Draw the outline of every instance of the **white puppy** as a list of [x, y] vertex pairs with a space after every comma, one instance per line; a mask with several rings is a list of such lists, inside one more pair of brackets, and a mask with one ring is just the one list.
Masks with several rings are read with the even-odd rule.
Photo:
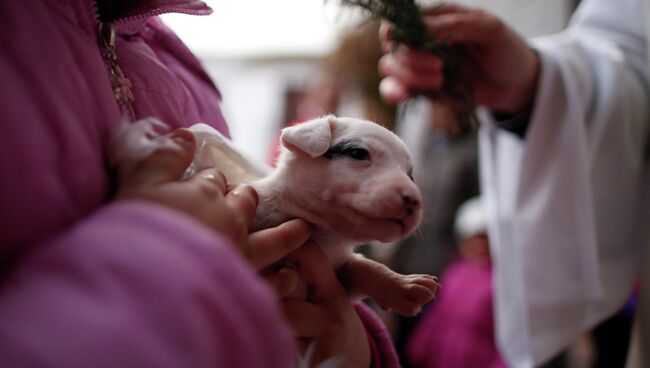
[[[283, 147], [276, 169], [264, 176], [263, 171], [250, 167], [243, 171], [241, 163], [222, 167], [223, 158], [215, 160], [198, 157], [194, 160], [204, 161], [196, 170], [217, 165], [230, 181], [244, 181], [253, 186], [259, 194], [260, 201], [251, 231], [275, 226], [292, 218], [302, 218], [314, 225], [313, 239], [323, 250], [350, 294], [358, 297], [369, 296], [383, 308], [393, 310], [404, 315], [414, 315], [433, 297], [438, 286], [435, 278], [428, 275], [399, 275], [385, 266], [354, 253], [354, 247], [375, 240], [386, 242], [394, 241], [412, 233], [420, 223], [422, 215], [420, 192], [411, 178], [412, 163], [409, 153], [401, 140], [393, 133], [377, 124], [360, 119], [335, 117], [330, 115], [312, 120], [283, 130], [280, 140]], [[199, 147], [210, 132], [204, 127], [191, 128], [195, 133]], [[245, 174], [256, 170], [263, 178], [256, 180]], [[208, 138], [212, 146], [216, 145], [213, 136]]]
[[416, 229], [422, 219], [421, 196], [411, 177], [412, 163], [409, 153], [401, 140], [393, 133], [377, 124], [365, 120], [337, 117], [331, 115], [315, 119], [283, 130], [280, 139], [283, 149], [276, 169], [266, 168], [245, 157], [229, 140], [207, 125], [198, 124], [190, 128], [196, 137], [197, 149], [192, 165], [186, 172], [186, 177], [208, 167], [215, 167], [224, 172], [230, 184], [247, 183], [257, 189], [260, 202], [250, 231], [276, 226], [292, 218], [302, 218], [314, 225], [313, 239], [323, 250], [350, 294], [355, 297], [370, 296], [381, 307], [409, 316], [418, 313], [422, 305], [432, 299], [438, 287], [437, 279], [428, 275], [400, 275], [381, 264], [354, 253], [354, 247], [375, 240], [386, 242], [394, 241], [410, 234]]

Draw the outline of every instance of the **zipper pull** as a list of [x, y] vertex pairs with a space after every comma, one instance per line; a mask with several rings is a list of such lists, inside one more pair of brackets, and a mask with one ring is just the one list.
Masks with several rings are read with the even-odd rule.
[[115, 45], [115, 27], [113, 23], [109, 22], [99, 22], [99, 33], [100, 43], [109, 67], [109, 76], [115, 99], [118, 101], [123, 110], [128, 110], [131, 114], [134, 97], [131, 89], [132, 85], [131, 81], [125, 76], [121, 70], [117, 61], [117, 57]]

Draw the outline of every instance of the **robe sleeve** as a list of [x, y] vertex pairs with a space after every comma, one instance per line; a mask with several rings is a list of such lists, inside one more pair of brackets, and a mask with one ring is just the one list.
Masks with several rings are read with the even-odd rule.
[[495, 316], [500, 350], [510, 365], [518, 367], [538, 366], [566, 348], [581, 333], [615, 312], [626, 302], [638, 276], [640, 250], [647, 236], [648, 170], [647, 150], [649, 85], [646, 64], [645, 23], [642, 0], [615, 1], [593, 0], [583, 2], [566, 32], [532, 41], [541, 58], [541, 73], [535, 102], [525, 139], [497, 127], [487, 113], [480, 136], [481, 181], [489, 215], [489, 232], [495, 268]]
[[34, 247], [20, 259], [4, 279], [0, 291], [0, 360], [3, 366], [19, 367], [289, 367], [293, 359], [292, 340], [271, 293], [229, 243], [191, 218], [158, 205], [135, 201], [124, 201], [106, 205], [67, 231]]

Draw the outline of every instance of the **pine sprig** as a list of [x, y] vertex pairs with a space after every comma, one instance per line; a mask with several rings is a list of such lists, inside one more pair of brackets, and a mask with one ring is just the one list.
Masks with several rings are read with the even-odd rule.
[[392, 38], [396, 47], [401, 44], [414, 48], [426, 50], [433, 53], [443, 61], [443, 74], [445, 82], [441, 91], [432, 95], [428, 93], [429, 97], [451, 104], [452, 109], [458, 116], [459, 123], [462, 129], [478, 125], [475, 113], [475, 105], [472, 95], [464, 81], [456, 59], [456, 53], [444, 40], [440, 40], [429, 34], [422, 17], [422, 10], [414, 0], [341, 0], [341, 4], [359, 7], [365, 10], [373, 18], [381, 18], [393, 24]]

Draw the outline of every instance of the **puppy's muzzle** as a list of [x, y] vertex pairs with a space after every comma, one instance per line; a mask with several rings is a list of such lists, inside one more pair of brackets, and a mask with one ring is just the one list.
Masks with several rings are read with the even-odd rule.
[[402, 195], [402, 200], [404, 208], [405, 213], [410, 216], [414, 214], [419, 209], [420, 203], [416, 196], [407, 192], [403, 192]]

